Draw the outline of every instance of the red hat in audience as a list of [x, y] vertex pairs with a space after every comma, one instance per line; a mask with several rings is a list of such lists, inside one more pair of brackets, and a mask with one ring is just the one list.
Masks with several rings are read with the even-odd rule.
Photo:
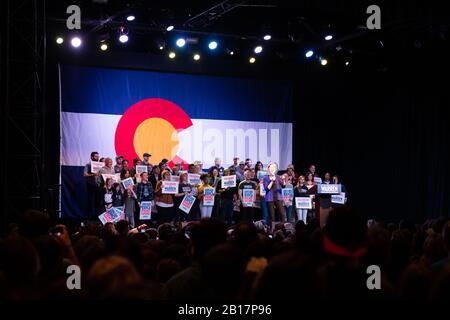
[[367, 226], [362, 216], [352, 208], [345, 206], [332, 209], [329, 214], [323, 231], [323, 243], [325, 251], [331, 254], [346, 257], [359, 257], [364, 255], [367, 250], [366, 238], [367, 232]]

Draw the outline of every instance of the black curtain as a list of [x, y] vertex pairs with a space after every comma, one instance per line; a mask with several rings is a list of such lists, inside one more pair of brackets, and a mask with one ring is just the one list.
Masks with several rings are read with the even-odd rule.
[[347, 71], [341, 67], [331, 70], [317, 69], [311, 78], [307, 73], [295, 85], [294, 160], [300, 172], [304, 173], [311, 162], [317, 164], [319, 173], [329, 172], [339, 174], [348, 190], [351, 204], [360, 209], [367, 217], [391, 221], [397, 221], [404, 218], [417, 222], [441, 216], [450, 216], [450, 190], [448, 183], [450, 179], [449, 130], [450, 114], [449, 109], [448, 62], [444, 59], [449, 50], [424, 50], [395, 53], [383, 68], [361, 68], [352, 64]]

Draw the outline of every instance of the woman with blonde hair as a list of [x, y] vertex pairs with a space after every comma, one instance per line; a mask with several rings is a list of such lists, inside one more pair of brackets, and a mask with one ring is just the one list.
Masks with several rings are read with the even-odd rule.
[[275, 205], [279, 213], [281, 222], [285, 223], [285, 211], [282, 200], [282, 182], [281, 178], [277, 174], [278, 170], [278, 166], [275, 162], [271, 162], [267, 167], [267, 174], [263, 180], [263, 185], [266, 192], [265, 199], [267, 203], [270, 215], [272, 230], [274, 229], [275, 223]]

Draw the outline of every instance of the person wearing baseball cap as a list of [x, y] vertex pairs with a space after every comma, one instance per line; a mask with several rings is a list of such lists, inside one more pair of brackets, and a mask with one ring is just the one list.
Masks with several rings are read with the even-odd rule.
[[161, 172], [165, 170], [167, 170], [171, 175], [172, 173], [172, 172], [171, 168], [168, 166], [169, 160], [165, 158], [164, 159], [163, 158], [159, 164], [160, 168], [161, 168]]
[[147, 167], [147, 172], [150, 173], [152, 169], [152, 165], [149, 160], [149, 159], [151, 156], [152, 155], [147, 152], [146, 151], [143, 155], [142, 165], [146, 165]]
[[119, 155], [118, 156], [117, 155], [115, 159], [116, 161], [116, 166], [115, 164], [114, 169], [115, 173], [120, 173], [122, 169], [122, 162], [124, 158], [123, 156]]
[[366, 271], [367, 266], [363, 264], [362, 258], [366, 255], [367, 249], [367, 225], [362, 215], [351, 207], [343, 206], [331, 210], [323, 230], [323, 246], [324, 250], [328, 255], [328, 262], [318, 274], [324, 281], [327, 298], [354, 299], [361, 299], [370, 294], [367, 285], [367, 281], [368, 275]]
[[[244, 161], [240, 161], [238, 165], [235, 169], [235, 173], [238, 179], [241, 181], [245, 180], [244, 175], [245, 163]], [[231, 169], [233, 169], [232, 167]]]
[[199, 160], [195, 160], [197, 161], [194, 161], [194, 164], [196, 168], [195, 168], [197, 173], [200, 174], [206, 173], [205, 172], [203, 168], [203, 162]]

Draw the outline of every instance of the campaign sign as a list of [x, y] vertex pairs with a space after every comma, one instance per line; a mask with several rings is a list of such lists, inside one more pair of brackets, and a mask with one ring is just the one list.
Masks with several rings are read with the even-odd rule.
[[318, 184], [318, 194], [337, 194], [341, 193], [341, 185], [339, 184]]
[[293, 189], [291, 188], [283, 188], [282, 191], [282, 197], [283, 201], [286, 205], [290, 206], [292, 205], [293, 195]]
[[263, 170], [259, 170], [257, 173], [257, 179], [259, 180], [263, 179], [266, 174], [267, 176], [267, 171]]
[[188, 183], [194, 186], [197, 186], [200, 182], [200, 175], [198, 174], [190, 174], [192, 173], [188, 174]]
[[101, 168], [105, 166], [105, 162], [91, 161], [91, 173], [98, 173]]
[[346, 201], [345, 194], [346, 193], [342, 193], [335, 195], [331, 195], [331, 203], [340, 204], [345, 204], [345, 199]]
[[175, 175], [171, 175], [171, 179], [170, 180], [174, 182], [179, 182], [180, 178], [180, 177]]
[[236, 185], [236, 175], [231, 175], [229, 176], [223, 176], [221, 179], [221, 187], [224, 188], [231, 187], [235, 187]]
[[314, 177], [313, 180], [315, 183], [321, 184], [322, 183], [322, 179], [319, 177]]
[[140, 205], [140, 215], [139, 219], [142, 220], [151, 220], [152, 206], [152, 201], [142, 201]]
[[99, 219], [102, 223], [103, 225], [109, 222], [114, 223], [122, 219], [124, 219], [124, 214], [123, 207], [112, 207], [108, 209], [102, 214], [98, 216]]
[[312, 201], [310, 197], [295, 197], [295, 205], [297, 209], [312, 209]]
[[177, 194], [178, 192], [178, 187], [179, 183], [178, 182], [168, 181], [162, 181], [162, 193], [165, 194]]
[[263, 182], [260, 182], [260, 190], [259, 188], [260, 192], [260, 196], [262, 197], [265, 197], [266, 193], [266, 191], [264, 187]]
[[213, 188], [204, 188], [204, 192], [203, 203], [204, 206], [212, 206], [214, 205], [214, 201], [215, 189]]
[[255, 190], [251, 189], [243, 189], [242, 192], [242, 203], [243, 207], [253, 207], [253, 205], [255, 198]]
[[136, 168], [136, 173], [140, 175], [143, 172], [148, 172], [148, 167], [145, 165], [137, 165]]
[[116, 174], [102, 174], [102, 177], [105, 183], [108, 178], [111, 178], [113, 183], [120, 183], [120, 173]]
[[194, 197], [190, 195], [185, 195], [179, 207], [179, 209], [183, 211], [187, 214], [188, 214], [192, 207], [194, 202], [195, 202], [195, 197]]
[[122, 180], [122, 184], [124, 188], [124, 189], [128, 189], [130, 187], [128, 186], [133, 186], [134, 184], [133, 180], [132, 178], [129, 178]]

